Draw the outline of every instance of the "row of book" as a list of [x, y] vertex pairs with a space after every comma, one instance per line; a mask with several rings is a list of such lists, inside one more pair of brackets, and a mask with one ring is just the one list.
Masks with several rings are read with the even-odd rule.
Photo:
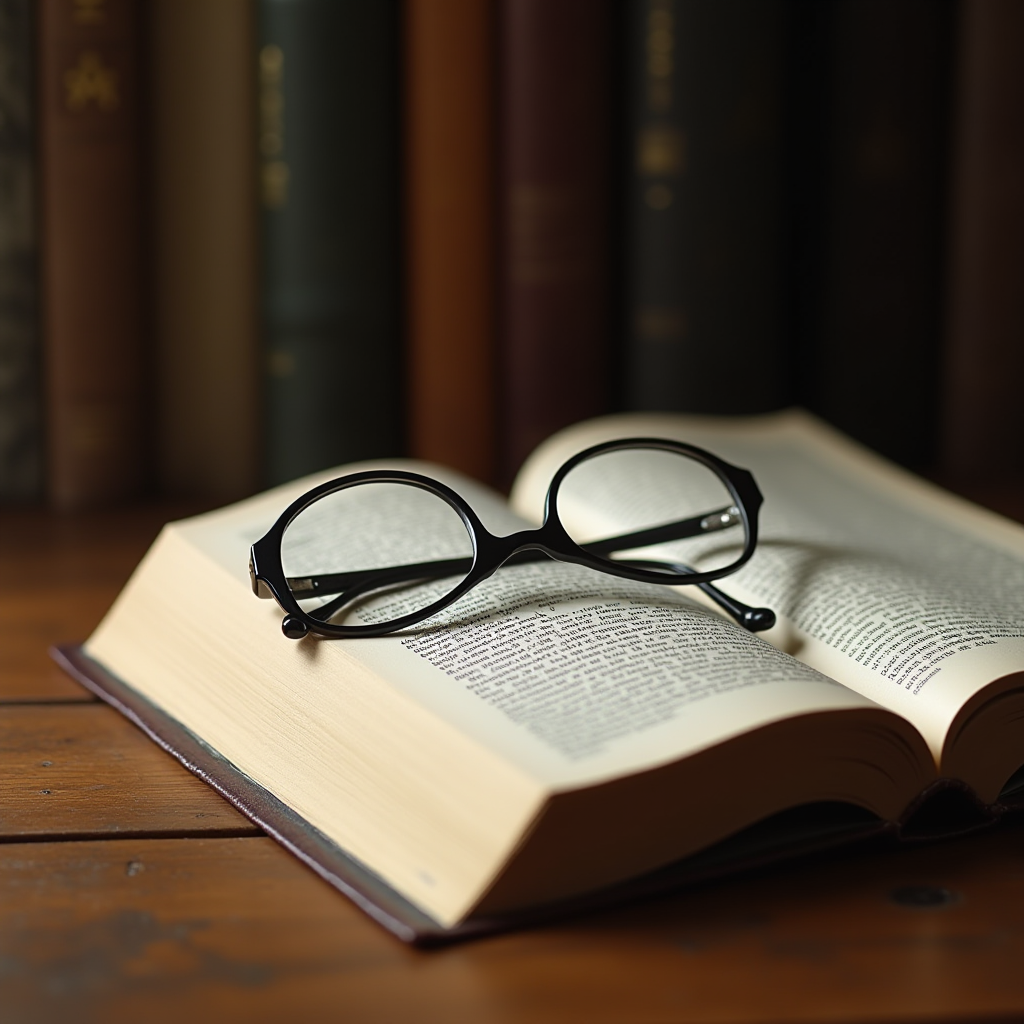
[[1008, 0], [451, 0], [0, 0], [0, 498], [41, 497], [66, 508], [126, 498], [147, 489], [220, 501], [343, 461], [406, 454], [441, 462], [501, 485], [538, 441], [572, 421], [620, 408], [743, 414], [801, 402], [887, 455], [922, 469], [942, 462], [955, 472], [1024, 469], [1024, 420], [1013, 390], [1024, 369], [1024, 152], [1024, 79], [1013, 46], [1024, 30], [1024, 5]]

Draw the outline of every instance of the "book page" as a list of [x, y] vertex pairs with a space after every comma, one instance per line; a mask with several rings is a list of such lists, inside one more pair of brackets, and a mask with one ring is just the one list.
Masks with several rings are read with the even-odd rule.
[[[753, 472], [765, 497], [758, 550], [749, 564], [721, 583], [722, 589], [752, 603], [770, 605], [781, 619], [768, 638], [797, 657], [909, 719], [924, 734], [937, 759], [957, 711], [977, 690], [1000, 677], [1024, 669], [1024, 530], [944, 493], [877, 459], [802, 413], [792, 413], [743, 421], [671, 416], [616, 416], [565, 431], [542, 447], [524, 469], [513, 493], [513, 507], [530, 518], [538, 518], [548, 480], [569, 455], [599, 441], [622, 436], [662, 436], [693, 443]], [[606, 522], [624, 514], [644, 483], [623, 469], [621, 476], [595, 493]]]
[[[871, 707], [870, 702], [719, 617], [675, 589], [627, 582], [590, 569], [547, 561], [504, 568], [433, 619], [402, 633], [376, 639], [290, 641], [277, 633], [274, 641], [328, 663], [337, 658], [340, 679], [347, 659], [354, 658], [447, 721], [552, 786], [573, 786], [661, 764], [780, 719], [827, 710]], [[177, 526], [178, 530], [239, 579], [251, 601], [247, 571], [248, 548], [297, 494], [320, 480], [317, 476]], [[465, 497], [492, 532], [503, 534], [530, 527], [496, 494], [458, 475], [421, 464], [402, 463], [401, 467], [439, 475]], [[423, 590], [433, 587], [440, 598], [452, 581], [436, 581], [408, 591], [398, 590], [365, 603], [350, 622], [391, 619], [430, 602]], [[402, 509], [392, 507], [376, 519], [367, 513], [358, 540], [351, 540], [353, 523], [319, 524], [318, 543], [335, 550], [347, 543], [365, 544], [376, 524], [403, 533]], [[302, 543], [304, 571], [317, 572], [316, 544]]]

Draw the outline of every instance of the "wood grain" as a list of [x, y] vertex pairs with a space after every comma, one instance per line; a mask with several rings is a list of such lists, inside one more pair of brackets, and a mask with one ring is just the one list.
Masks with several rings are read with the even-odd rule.
[[[432, 952], [416, 952], [397, 943], [269, 839], [134, 840], [20, 844], [0, 846], [0, 998], [7, 1024], [53, 1020], [99, 1021], [178, 1020], [200, 1008], [204, 1019], [502, 1022], [723, 1021], [1008, 1020], [1024, 1013], [1024, 830], [1018, 827], [970, 839], [873, 855], [847, 856], [710, 886], [652, 904]], [[951, 901], [940, 906], [907, 906], [892, 895], [907, 886], [940, 887]]]
[[4, 509], [0, 518], [0, 702], [61, 700], [86, 701], [95, 699], [52, 664], [46, 651], [53, 644], [83, 640], [92, 632], [165, 522], [197, 510], [186, 506], [153, 504], [103, 513], [68, 515], [35, 508]]
[[257, 835], [261, 833], [211, 788], [196, 778], [112, 708], [99, 704], [0, 706], [0, 778], [4, 781], [0, 810], [0, 841], [43, 836], [70, 838], [114, 833], [125, 834], [237, 832]]

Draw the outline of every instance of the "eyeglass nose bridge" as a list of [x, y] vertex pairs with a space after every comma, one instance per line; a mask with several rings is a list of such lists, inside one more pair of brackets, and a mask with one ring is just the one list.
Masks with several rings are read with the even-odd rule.
[[476, 565], [487, 569], [471, 573], [466, 583], [471, 586], [489, 577], [501, 567], [540, 561], [545, 557], [558, 561], [566, 561], [591, 564], [594, 560], [573, 541], [556, 516], [549, 516], [540, 527], [503, 536], [494, 536], [485, 531], [478, 531]]

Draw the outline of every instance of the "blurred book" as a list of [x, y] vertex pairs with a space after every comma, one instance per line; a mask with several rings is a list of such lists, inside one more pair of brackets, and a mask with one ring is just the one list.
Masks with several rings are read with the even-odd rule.
[[257, 6], [259, 59], [258, 127], [262, 210], [261, 314], [265, 365], [263, 377], [266, 483], [276, 483], [344, 461], [401, 454], [403, 393], [400, 349], [399, 182], [399, 31], [397, 2], [376, 0], [342, 3], [331, 0], [260, 0]]
[[252, 493], [260, 482], [257, 208], [253, 145], [256, 129], [256, 70], [253, 8], [249, 0], [151, 0], [149, 26], [153, 214], [154, 316], [159, 484], [164, 493], [227, 501]]
[[609, 4], [595, 0], [501, 0], [498, 5], [499, 71], [498, 95], [499, 405], [501, 420], [502, 479], [507, 481], [531, 449], [560, 427], [607, 410], [611, 343], [610, 213], [611, 21]]
[[40, 496], [43, 470], [39, 340], [37, 310], [37, 244], [35, 182], [35, 119], [33, 77], [35, 72], [33, 33], [34, 7], [30, 0], [0, 0], [0, 500], [24, 500]]
[[951, 72], [951, 5], [941, 0], [839, 0], [830, 4], [801, 4], [802, 16], [811, 22], [804, 44], [820, 48], [817, 65], [799, 84], [814, 107], [801, 124], [802, 144], [793, 157], [803, 163], [802, 201], [814, 204], [806, 221], [815, 236], [809, 241], [807, 285], [812, 293], [804, 343], [805, 403], [826, 419], [883, 454], [918, 469], [930, 465], [938, 416], [948, 139], [946, 130]]
[[786, 247], [784, 229], [783, 100], [786, 21], [779, 0], [630, 0], [625, 11], [626, 81], [625, 170], [623, 402], [628, 409], [727, 413], [758, 412], [780, 407], [791, 400], [786, 329]]
[[38, 4], [40, 203], [42, 217], [41, 266], [49, 493], [56, 506], [72, 507], [111, 502], [140, 492], [148, 463], [147, 409], [149, 405], [145, 344], [146, 284], [143, 226], [143, 165], [140, 3], [130, 0], [44, 0]]
[[496, 473], [495, 340], [495, 114], [494, 91], [496, 67], [494, 12], [492, 0], [408, 0], [404, 8], [405, 259], [407, 314], [406, 346], [410, 455], [452, 466], [481, 480], [492, 481]]
[[1024, 416], [1019, 388], [1024, 377], [1024, 71], [1019, 45], [1024, 36], [1024, 6], [1015, 0], [988, 0], [961, 5], [958, 29], [958, 83], [955, 107], [955, 128], [944, 391], [945, 409], [941, 443], [943, 468], [954, 479], [1024, 480]]

